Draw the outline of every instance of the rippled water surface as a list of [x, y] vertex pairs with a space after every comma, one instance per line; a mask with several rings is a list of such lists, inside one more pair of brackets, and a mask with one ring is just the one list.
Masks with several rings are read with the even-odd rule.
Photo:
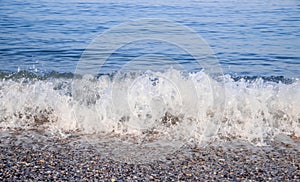
[[[248, 75], [255, 76], [269, 76], [300, 77], [300, 2], [295, 0], [279, 1], [281, 0], [263, 1], [258, 0], [250, 1], [238, 0], [216, 1], [195, 1], [191, 0], [178, 2], [162, 1], [136, 1], [132, 2], [118, 1], [96, 1], [92, 0], [64, 1], [46, 0], [38, 1], [2, 0], [0, 8], [0, 71], [16, 72], [18, 70], [29, 70], [35, 72], [48, 72], [52, 71], [63, 72], [74, 72], [81, 55], [90, 42], [99, 34], [116, 25], [140, 18], [161, 18], [177, 22], [191, 28], [206, 40], [212, 48], [220, 62], [225, 73], [235, 74], [244, 76]], [[147, 49], [148, 44], [137, 44], [132, 47], [126, 47], [118, 53], [105, 68], [112, 71], [123, 57], [135, 58], [147, 54], [154, 53], [169, 57], [170, 55], [182, 61], [182, 64], [190, 64], [189, 58], [173, 49], [167, 50], [164, 44], [151, 44], [153, 49]], [[160, 58], [154, 58], [153, 62], [149, 61], [149, 66], [160, 62]]]

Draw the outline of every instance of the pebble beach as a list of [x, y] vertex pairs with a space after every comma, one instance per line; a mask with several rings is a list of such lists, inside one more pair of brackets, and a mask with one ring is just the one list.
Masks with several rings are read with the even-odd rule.
[[2, 130], [0, 149], [0, 181], [89, 181], [93, 180], [100, 181], [300, 181], [300, 165], [299, 138], [286, 136], [286, 140], [276, 140], [271, 141], [265, 146], [255, 146], [241, 142], [229, 142], [217, 144], [211, 144], [204, 147], [184, 147], [174, 153], [167, 156], [165, 160], [161, 160], [144, 163], [130, 164], [117, 161], [106, 156], [102, 156], [93, 146], [76, 144], [76, 137], [67, 137], [63, 139], [49, 136], [37, 137], [37, 131], [26, 132], [20, 131]]
[[0, 181], [107, 181], [111, 182], [136, 181], [267, 181], [285, 182], [290, 181], [300, 182], [300, 15], [300, 0], [244, 1], [231, 0], [221, 1], [188, 0], [182, 1], [148, 1], [142, 0], [128, 1], [46, 0], [42, 1], [0, 0], [0, 177]]

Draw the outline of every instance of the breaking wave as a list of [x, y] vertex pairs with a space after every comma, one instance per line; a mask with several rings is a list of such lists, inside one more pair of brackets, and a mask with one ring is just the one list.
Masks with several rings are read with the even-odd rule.
[[45, 76], [35, 75], [29, 72], [13, 73], [1, 73], [0, 90], [0, 128], [11, 128], [36, 129], [51, 133], [61, 132], [61, 134], [72, 133], [94, 134], [100, 133], [136, 137], [142, 140], [149, 140], [160, 138], [172, 138], [176, 140], [185, 140], [196, 144], [213, 140], [229, 140], [235, 138], [241, 138], [256, 144], [261, 144], [267, 139], [271, 139], [278, 134], [282, 133], [290, 135], [300, 136], [300, 80], [281, 77], [236, 77], [228, 75], [217, 78], [212, 78], [203, 71], [188, 74], [173, 70], [162, 72], [128, 73], [96, 76], [86, 75], [80, 77], [65, 73], [51, 73]]

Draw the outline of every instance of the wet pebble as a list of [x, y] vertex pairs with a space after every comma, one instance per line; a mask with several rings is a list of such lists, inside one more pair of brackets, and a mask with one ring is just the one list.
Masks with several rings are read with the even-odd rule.
[[[127, 164], [104, 157], [93, 148], [85, 148], [78, 145], [69, 145], [72, 141], [47, 138], [47, 143], [40, 141], [32, 145], [32, 141], [28, 143], [24, 142], [16, 144], [5, 140], [10, 140], [9, 137], [6, 139], [1, 139], [2, 144], [0, 148], [0, 181], [30, 180], [39, 181], [71, 181], [95, 180], [104, 181], [178, 181], [281, 181], [300, 181], [300, 170], [299, 165], [300, 153], [298, 149], [282, 146], [278, 147], [278, 143], [265, 147], [257, 147], [253, 150], [246, 147], [236, 147], [228, 148], [220, 146], [208, 146], [204, 148], [184, 148], [177, 152], [171, 155], [165, 161], [154, 161], [150, 163], [142, 164]], [[50, 146], [49, 150], [45, 150], [45, 145]]]

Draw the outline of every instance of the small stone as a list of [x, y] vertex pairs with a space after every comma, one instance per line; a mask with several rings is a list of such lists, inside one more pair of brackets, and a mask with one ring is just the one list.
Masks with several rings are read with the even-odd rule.
[[191, 177], [193, 175], [190, 173], [185, 173], [186, 176]]

